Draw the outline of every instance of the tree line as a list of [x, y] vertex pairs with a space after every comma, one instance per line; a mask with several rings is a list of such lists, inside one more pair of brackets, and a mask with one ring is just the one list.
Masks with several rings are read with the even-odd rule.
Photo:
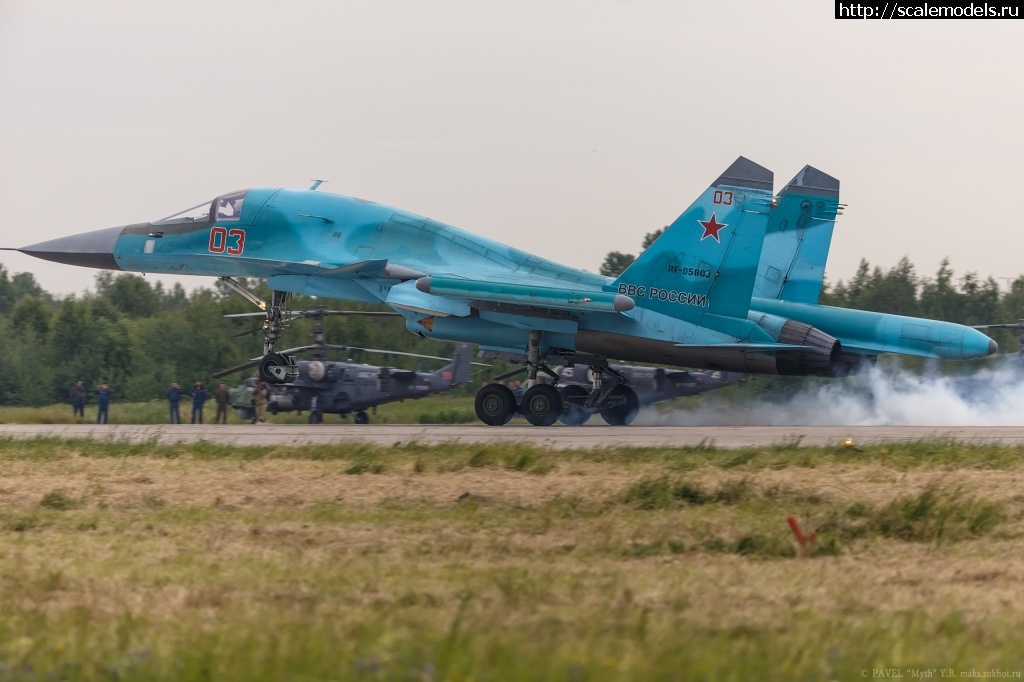
[[[212, 372], [241, 363], [262, 353], [261, 317], [226, 319], [223, 315], [255, 311], [254, 307], [221, 283], [187, 292], [179, 283], [168, 289], [139, 275], [102, 271], [96, 276], [94, 288], [81, 295], [58, 298], [42, 289], [30, 273], [9, 274], [0, 264], [0, 405], [37, 406], [66, 400], [70, 387], [80, 378], [92, 390], [102, 381], [110, 384], [118, 401], [145, 401], [161, 397], [173, 379], [188, 385], [198, 378], [209, 383]], [[862, 259], [854, 277], [833, 286], [826, 282], [821, 299], [822, 304], [976, 325], [1024, 319], [1024, 275], [1012, 281], [1007, 292], [1001, 292], [995, 280], [971, 273], [958, 277], [945, 259], [934, 277], [920, 276], [905, 257], [887, 271]], [[324, 324], [329, 343], [446, 356], [454, 351], [451, 343], [421, 339], [406, 331], [402, 318], [328, 317]], [[298, 319], [287, 329], [282, 348], [305, 345], [310, 342], [311, 321]], [[354, 352], [347, 354], [355, 361], [404, 367], [419, 364], [415, 359]], [[612, 251], [601, 267], [602, 273], [614, 277], [636, 257]], [[996, 329], [991, 333], [1005, 353], [1018, 350], [1018, 334]], [[308, 296], [293, 296], [292, 310], [315, 307], [320, 301]], [[349, 310], [384, 310], [382, 306], [330, 301]], [[264, 298], [270, 298], [265, 283], [254, 280], [245, 283]], [[659, 235], [660, 231], [646, 235], [644, 249]], [[228, 379], [238, 381], [243, 373]]]
[[[227, 319], [224, 315], [258, 310], [218, 281], [212, 288], [202, 287], [188, 293], [179, 283], [168, 289], [139, 275], [101, 271], [95, 278], [94, 288], [80, 295], [59, 298], [43, 290], [30, 272], [11, 275], [0, 264], [0, 405], [37, 406], [66, 401], [73, 382], [82, 378], [91, 396], [102, 381], [110, 384], [116, 401], [145, 401], [163, 397], [171, 381], [177, 380], [187, 387], [198, 378], [209, 384], [213, 373], [262, 354], [261, 317]], [[326, 317], [324, 326], [328, 343], [445, 356], [452, 354], [455, 344], [422, 339], [406, 331], [402, 318]], [[372, 364], [411, 368], [418, 364], [417, 359], [352, 351], [347, 354], [334, 352], [333, 357]], [[281, 349], [311, 344], [312, 321], [297, 318], [285, 332]], [[307, 296], [293, 296], [291, 310], [309, 309], [326, 302]], [[349, 302], [331, 301], [326, 304], [348, 310], [381, 310], [385, 308]], [[243, 283], [266, 300], [271, 296], [264, 282], [252, 280]], [[239, 373], [225, 380], [238, 382], [247, 374]], [[423, 361], [433, 367], [438, 361]]]

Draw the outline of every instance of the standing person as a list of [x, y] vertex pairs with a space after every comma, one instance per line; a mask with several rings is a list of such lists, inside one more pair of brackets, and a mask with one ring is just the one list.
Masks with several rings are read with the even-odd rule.
[[170, 420], [169, 424], [181, 424], [180, 418], [179, 403], [181, 395], [181, 391], [180, 386], [177, 381], [172, 381], [169, 389], [166, 394], [169, 404]]
[[96, 392], [98, 404], [97, 423], [108, 424], [109, 405], [111, 393], [107, 383], [101, 383]]
[[266, 385], [256, 379], [254, 382], [254, 398], [255, 414], [253, 423], [266, 423], [266, 409], [269, 398], [269, 391]]
[[230, 403], [230, 395], [225, 383], [220, 383], [215, 397], [217, 408], [215, 423], [222, 423], [226, 425], [228, 410]]
[[84, 408], [87, 398], [87, 394], [84, 388], [83, 380], [79, 379], [70, 390], [69, 395], [69, 401], [73, 407], [73, 416], [78, 417], [84, 417]]
[[191, 392], [192, 400], [192, 409], [191, 424], [203, 424], [203, 407], [207, 397], [207, 393], [201, 380], [196, 380], [193, 388]]

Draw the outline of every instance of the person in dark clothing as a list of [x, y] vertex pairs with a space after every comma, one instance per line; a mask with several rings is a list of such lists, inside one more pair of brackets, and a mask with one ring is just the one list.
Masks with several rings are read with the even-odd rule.
[[101, 423], [108, 424], [109, 404], [111, 396], [111, 392], [107, 383], [102, 383], [96, 392], [98, 404], [97, 424]]
[[192, 411], [191, 424], [203, 424], [203, 407], [207, 397], [207, 392], [204, 387], [202, 381], [197, 379], [191, 393], [192, 399]]
[[180, 418], [179, 403], [182, 391], [177, 381], [173, 381], [169, 389], [166, 394], [169, 403], [170, 421], [171, 424], [181, 424]]
[[215, 396], [217, 408], [215, 423], [221, 423], [226, 424], [228, 409], [231, 401], [229, 392], [225, 383], [220, 383], [217, 392]]
[[84, 406], [87, 400], [87, 394], [84, 388], [83, 382], [80, 378], [71, 389], [69, 393], [69, 400], [73, 407], [73, 416], [78, 417], [84, 417]]

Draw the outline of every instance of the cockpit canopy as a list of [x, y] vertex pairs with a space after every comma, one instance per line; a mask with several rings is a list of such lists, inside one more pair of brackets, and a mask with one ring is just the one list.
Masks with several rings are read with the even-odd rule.
[[153, 222], [156, 225], [180, 225], [189, 224], [198, 226], [215, 222], [236, 221], [240, 219], [243, 203], [248, 191], [238, 191], [217, 198]]

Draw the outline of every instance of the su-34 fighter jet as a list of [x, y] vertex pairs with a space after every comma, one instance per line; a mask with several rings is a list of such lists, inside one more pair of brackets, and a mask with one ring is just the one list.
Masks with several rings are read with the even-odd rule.
[[[160, 220], [89, 232], [23, 247], [19, 251], [40, 258], [75, 265], [124, 271], [217, 276], [266, 311], [264, 353], [258, 372], [268, 382], [286, 383], [298, 376], [295, 362], [276, 349], [289, 293], [386, 304], [404, 316], [408, 330], [421, 336], [479, 344], [484, 356], [522, 363], [529, 371], [521, 412], [534, 425], [552, 425], [564, 411], [563, 399], [556, 386], [536, 380], [539, 371], [555, 377], [552, 365], [584, 365], [594, 372], [595, 382], [576, 408], [616, 410], [628, 424], [636, 411], [637, 395], [609, 365], [609, 359], [758, 374], [840, 376], [886, 352], [945, 359], [979, 358], [996, 352], [997, 345], [982, 332], [957, 324], [818, 305], [824, 266], [839, 205], [839, 181], [807, 166], [775, 197], [772, 172], [741, 156], [617, 279], [571, 268], [402, 210], [349, 197], [310, 190], [256, 189], [231, 193]], [[506, 424], [516, 410], [516, 400], [508, 387], [494, 383], [478, 390], [476, 414], [489, 425]], [[236, 276], [266, 278], [274, 296], [266, 303], [233, 281]]]

